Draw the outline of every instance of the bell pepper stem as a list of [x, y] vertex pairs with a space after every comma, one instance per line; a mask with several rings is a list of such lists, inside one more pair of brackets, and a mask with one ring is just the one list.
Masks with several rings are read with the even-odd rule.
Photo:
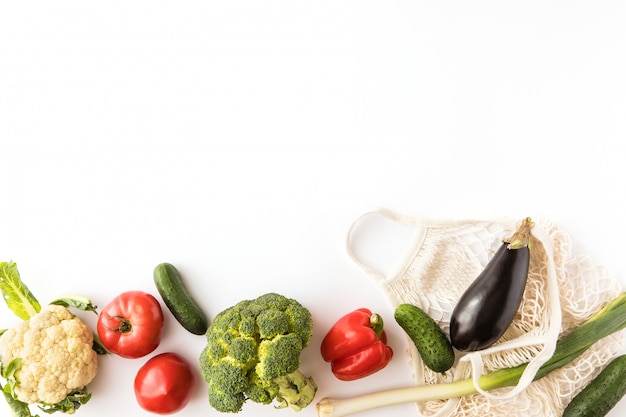
[[381, 338], [384, 327], [384, 323], [382, 318], [379, 314], [375, 313], [371, 315], [370, 320], [370, 326], [375, 333], [378, 339], [380, 340]]

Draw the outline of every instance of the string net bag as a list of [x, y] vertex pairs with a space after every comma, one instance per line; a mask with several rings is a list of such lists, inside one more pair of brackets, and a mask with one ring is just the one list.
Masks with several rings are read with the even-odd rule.
[[[421, 417], [497, 417], [560, 417], [567, 404], [609, 361], [624, 351], [623, 332], [618, 332], [598, 342], [570, 364], [534, 382], [534, 374], [552, 355], [558, 338], [580, 325], [623, 291], [621, 283], [604, 268], [595, 264], [586, 256], [572, 256], [572, 244], [569, 235], [552, 221], [533, 219], [529, 273], [522, 302], [513, 321], [503, 336], [491, 347], [478, 352], [464, 353], [458, 352], [456, 365], [444, 375], [432, 371], [425, 366], [414, 345], [407, 336], [408, 356], [416, 385], [448, 382], [452, 380], [472, 378], [476, 386], [479, 375], [499, 369], [513, 367], [524, 363], [528, 365], [517, 386], [484, 391], [458, 399], [427, 401], [416, 404], [416, 414]], [[347, 246], [350, 257], [373, 278], [382, 290], [393, 308], [402, 303], [411, 303], [425, 310], [448, 335], [450, 317], [457, 300], [483, 269], [500, 245], [517, 230], [522, 219], [436, 220], [406, 216], [387, 209], [378, 209], [360, 216], [348, 231]], [[414, 227], [416, 231], [416, 238], [407, 258], [396, 274], [385, 276], [370, 266], [354, 253], [352, 236], [363, 218], [373, 215]]]

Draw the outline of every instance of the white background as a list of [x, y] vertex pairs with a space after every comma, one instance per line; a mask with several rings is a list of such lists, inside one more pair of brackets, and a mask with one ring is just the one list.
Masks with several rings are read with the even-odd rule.
[[[364, 212], [381, 205], [411, 215], [446, 218], [530, 216], [555, 220], [572, 235], [577, 252], [588, 254], [626, 283], [623, 249], [626, 115], [626, 6], [622, 1], [436, 2], [412, 1], [252, 1], [216, 2], [4, 2], [0, 7], [0, 258], [17, 262], [23, 279], [43, 303], [66, 292], [90, 296], [100, 308], [121, 291], [137, 289], [153, 292], [152, 268], [164, 260], [176, 264], [210, 317], [239, 300], [273, 290], [298, 299], [313, 312], [315, 337], [303, 355], [303, 372], [312, 374], [320, 386], [318, 397], [348, 395], [411, 384], [401, 329], [387, 319], [390, 341], [398, 353], [388, 368], [369, 378], [349, 383], [336, 381], [318, 354], [322, 335], [339, 316], [357, 307], [369, 307], [390, 318], [392, 311], [380, 290], [345, 254], [344, 239], [351, 222]], [[134, 375], [145, 359], [102, 358], [91, 402], [79, 411], [80, 417], [149, 416], [136, 405], [131, 387]], [[169, 315], [160, 351], [177, 351], [195, 363], [204, 338], [185, 333]], [[204, 385], [199, 383], [193, 400], [180, 416], [219, 415], [207, 405]], [[396, 266], [403, 248], [393, 238], [372, 261], [384, 269]], [[246, 404], [241, 415], [291, 415], [292, 411]], [[412, 404], [361, 414], [414, 416]], [[15, 320], [6, 308], [0, 308], [0, 326], [9, 327]], [[610, 415], [626, 413], [624, 400]], [[299, 415], [315, 416], [314, 406]]]

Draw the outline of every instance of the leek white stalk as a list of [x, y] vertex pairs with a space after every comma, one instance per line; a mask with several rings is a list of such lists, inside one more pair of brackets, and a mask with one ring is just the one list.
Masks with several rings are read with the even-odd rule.
[[[318, 417], [342, 417], [369, 410], [397, 404], [463, 397], [477, 392], [472, 380], [467, 379], [452, 382], [409, 387], [375, 392], [349, 398], [324, 398], [317, 403]], [[563, 337], [557, 343], [554, 354], [539, 370], [535, 376], [535, 380], [539, 379], [553, 371], [567, 365], [594, 344], [608, 335], [626, 328], [626, 293], [622, 293], [586, 322]], [[523, 364], [515, 367], [498, 370], [480, 377], [478, 382], [483, 391], [515, 385], [519, 379], [527, 364]]]

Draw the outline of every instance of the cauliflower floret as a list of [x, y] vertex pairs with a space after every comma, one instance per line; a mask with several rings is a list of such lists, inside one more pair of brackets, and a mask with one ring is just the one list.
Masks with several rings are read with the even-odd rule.
[[28, 404], [37, 403], [55, 404], [61, 401], [71, 392], [82, 389], [93, 380], [97, 372], [97, 353], [92, 349], [93, 341], [93, 333], [82, 321], [63, 306], [49, 305], [29, 320], [22, 322], [15, 327], [8, 330], [0, 336], [0, 363], [5, 365], [17, 357], [22, 359], [21, 367], [15, 374], [18, 382], [14, 391], [19, 400]]

